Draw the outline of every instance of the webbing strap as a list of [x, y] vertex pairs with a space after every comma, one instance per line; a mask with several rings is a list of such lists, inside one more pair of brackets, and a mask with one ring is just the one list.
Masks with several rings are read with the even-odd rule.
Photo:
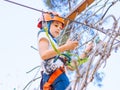
[[58, 77], [64, 72], [64, 68], [60, 67], [62, 68], [59, 68], [56, 70], [55, 71], [50, 77], [48, 81], [44, 84], [43, 89], [44, 90], [51, 90], [51, 86], [53, 83], [57, 78]]

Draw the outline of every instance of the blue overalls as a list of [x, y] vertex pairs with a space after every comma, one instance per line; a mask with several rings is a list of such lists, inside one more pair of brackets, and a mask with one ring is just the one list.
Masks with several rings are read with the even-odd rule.
[[[65, 73], [64, 71], [58, 78], [57, 76], [57, 78], [53, 83], [51, 86], [52, 89], [50, 90], [64, 90], [68, 87], [69, 83], [70, 83], [68, 78]], [[42, 79], [40, 85], [40, 87], [41, 85], [40, 90], [44, 90], [43, 87], [44, 85], [48, 80], [50, 76], [51, 75], [48, 75], [44, 73], [42, 75]]]

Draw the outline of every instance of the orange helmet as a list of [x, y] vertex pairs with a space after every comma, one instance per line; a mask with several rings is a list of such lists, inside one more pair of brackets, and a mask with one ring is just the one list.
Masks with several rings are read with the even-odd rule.
[[[61, 22], [63, 25], [64, 28], [64, 19], [60, 17], [59, 16], [58, 14], [54, 12], [49, 12], [51, 13], [46, 13], [42, 14], [44, 15], [39, 21], [38, 25], [37, 26], [38, 28], [42, 28], [42, 22], [43, 20], [46, 21], [54, 21], [55, 20]], [[45, 19], [43, 19], [43, 18], [44, 18]]]

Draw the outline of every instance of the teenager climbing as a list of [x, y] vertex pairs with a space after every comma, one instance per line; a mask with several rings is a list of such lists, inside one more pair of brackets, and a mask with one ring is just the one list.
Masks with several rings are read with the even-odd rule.
[[[53, 13], [49, 12], [51, 13], [43, 13], [42, 18], [40, 20], [38, 24], [38, 28], [40, 28], [40, 31], [38, 33], [38, 45], [40, 57], [43, 62], [43, 68], [42, 77], [41, 81], [40, 90], [65, 90], [69, 84], [69, 80], [65, 73], [65, 64], [67, 60], [62, 57], [61, 58], [61, 53], [62, 53], [68, 50], [74, 50], [78, 45], [78, 41], [73, 41], [69, 39], [64, 45], [60, 46], [57, 45], [56, 38], [57, 37], [60, 35], [61, 30], [63, 30], [64, 26], [64, 19], [60, 17], [59, 16], [58, 14], [51, 12]], [[91, 48], [91, 44], [86, 50], [86, 52], [89, 52]], [[86, 57], [86, 53], [85, 53], [81, 56], [82, 58]]]

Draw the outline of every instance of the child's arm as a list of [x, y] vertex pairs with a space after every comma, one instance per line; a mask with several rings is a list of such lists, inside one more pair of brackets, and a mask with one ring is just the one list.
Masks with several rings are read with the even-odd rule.
[[[48, 49], [49, 43], [47, 39], [43, 38], [41, 40], [40, 38], [39, 45], [39, 52], [41, 56], [42, 59], [45, 60], [46, 60], [53, 57], [57, 55], [57, 52], [53, 49]], [[57, 51], [63, 52], [67, 50], [72, 50], [76, 47], [78, 46], [78, 41], [73, 41], [69, 40], [66, 42], [67, 43], [57, 48], [59, 50]]]

